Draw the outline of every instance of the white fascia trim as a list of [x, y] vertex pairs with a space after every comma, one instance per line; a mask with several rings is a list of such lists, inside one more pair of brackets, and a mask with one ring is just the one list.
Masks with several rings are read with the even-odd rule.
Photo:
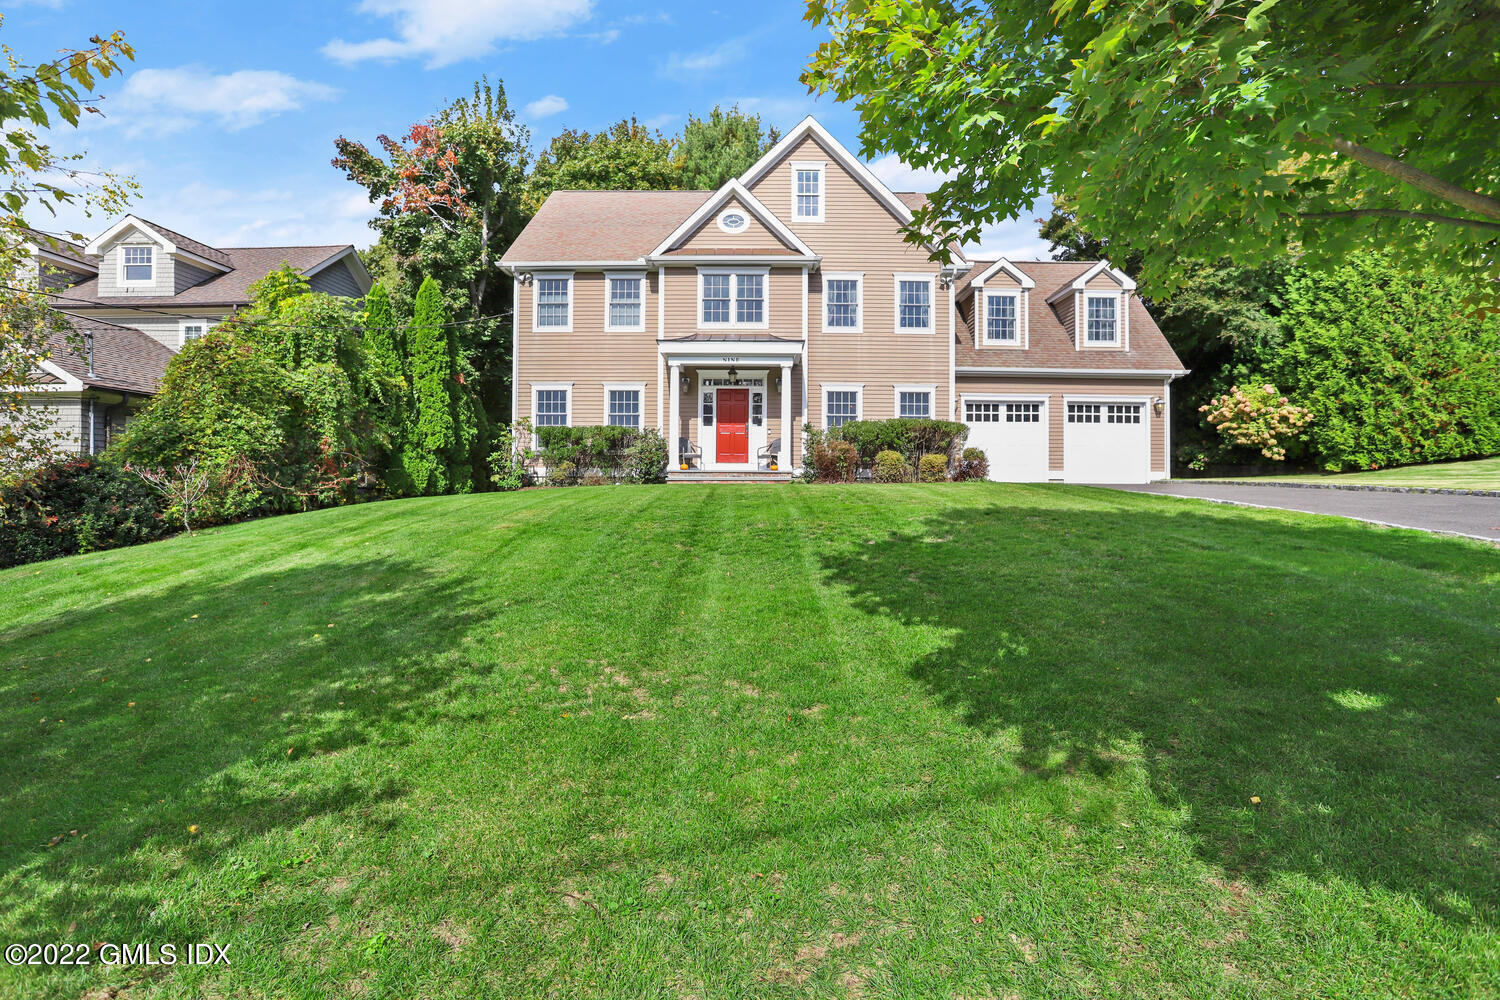
[[648, 260], [666, 253], [698, 228], [710, 215], [715, 213], [731, 198], [737, 198], [744, 207], [764, 225], [771, 230], [790, 248], [807, 257], [816, 256], [812, 250], [798, 237], [736, 178], [732, 178], [647, 255]]
[[80, 379], [49, 360], [43, 360], [36, 365], [44, 372], [63, 381], [59, 384], [28, 384], [21, 392], [28, 394], [35, 392], [75, 392], [83, 390], [86, 386]]
[[137, 217], [127, 214], [84, 247], [85, 253], [95, 256], [102, 256], [105, 250], [126, 230], [133, 228], [152, 239], [164, 250], [169, 253], [177, 252], [176, 246]]
[[1185, 369], [1138, 369], [1132, 370], [1065, 368], [1032, 368], [1012, 367], [966, 366], [957, 368], [958, 374], [978, 374], [983, 375], [998, 374], [1022, 376], [1030, 375], [1039, 376], [1059, 375], [1064, 376], [1103, 376], [1133, 378], [1137, 377], [1150, 378], [1177, 378], [1189, 374], [1191, 370]]
[[[935, 320], [937, 275], [931, 273], [909, 272], [893, 272], [893, 326], [895, 334], [929, 335], [935, 333], [937, 328]], [[902, 281], [926, 281], [929, 285], [929, 297], [928, 324], [927, 328], [902, 327], [900, 323], [900, 295]]]
[[793, 266], [819, 269], [822, 258], [816, 255], [712, 254], [673, 254], [664, 256], [652, 256], [646, 262], [654, 266], [694, 266], [698, 265], [725, 266], [732, 264], [749, 264], [759, 266]]
[[[644, 332], [647, 295], [647, 273], [644, 269], [633, 271], [606, 271], [603, 276], [604, 316], [604, 332]], [[612, 280], [638, 280], [640, 284], [640, 323], [633, 325], [621, 326], [613, 325], [610, 320], [611, 292], [611, 284]]]
[[803, 139], [809, 135], [814, 136], [822, 147], [846, 169], [904, 224], [912, 221], [912, 214], [909, 208], [861, 162], [856, 158], [813, 117], [809, 115], [773, 146], [738, 179], [747, 187], [751, 187], [767, 173]]
[[[790, 195], [789, 216], [794, 222], [820, 224], [825, 220], [827, 162], [822, 160], [790, 161]], [[797, 213], [797, 174], [799, 170], [815, 170], [818, 175], [818, 190], [817, 197], [818, 213], [814, 216], [802, 216]]]
[[1002, 270], [1011, 275], [1020, 285], [1024, 289], [1030, 289], [1035, 287], [1035, 281], [1002, 256], [994, 262], [973, 281], [972, 286], [983, 287], [986, 280]]
[[351, 269], [356, 280], [356, 284], [360, 286], [362, 293], [368, 293], [373, 284], [373, 280], [354, 247], [349, 245], [332, 256], [308, 269], [302, 272], [304, 277], [309, 278], [346, 259], [352, 259]]
[[1062, 298], [1065, 294], [1084, 289], [1090, 279], [1102, 273], [1110, 277], [1125, 291], [1135, 291], [1136, 283], [1123, 272], [1116, 268], [1106, 259], [1102, 259], [1072, 282], [1061, 287], [1048, 296], [1046, 300], [1049, 304]]
[[573, 426], [573, 408], [574, 396], [572, 382], [534, 382], [530, 384], [532, 407], [530, 416], [534, 428], [536, 427], [537, 407], [537, 395], [539, 391], [552, 390], [566, 390], [566, 426]]
[[570, 271], [563, 272], [553, 271], [541, 274], [536, 277], [552, 279], [565, 278], [568, 284], [567, 302], [568, 310], [568, 317], [566, 325], [541, 327], [537, 323], [539, 315], [539, 287], [534, 280], [531, 287], [532, 313], [532, 334], [555, 333], [572, 333], [573, 327], [575, 296], [575, 288], [574, 273]]
[[[826, 272], [822, 273], [821, 313], [820, 324], [821, 332], [832, 334], [859, 334], [863, 332], [865, 313], [865, 292], [864, 272]], [[828, 326], [828, 283], [833, 280], [852, 280], [856, 282], [856, 311], [855, 324], [851, 326]]]
[[564, 269], [585, 270], [595, 270], [609, 268], [623, 269], [640, 268], [646, 266], [647, 260], [643, 257], [629, 260], [550, 260], [501, 262], [496, 265], [501, 271], [514, 275], [527, 271]]
[[78, 274], [87, 274], [98, 275], [98, 264], [80, 262], [51, 252], [44, 246], [32, 243], [33, 253], [38, 261], [58, 270], [68, 271]]

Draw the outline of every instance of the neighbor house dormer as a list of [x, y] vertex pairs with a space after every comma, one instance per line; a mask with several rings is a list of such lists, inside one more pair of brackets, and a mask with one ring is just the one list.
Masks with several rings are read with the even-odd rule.
[[102, 296], [169, 296], [234, 270], [229, 257], [220, 251], [132, 215], [127, 215], [86, 246], [85, 252], [98, 259], [98, 294]]

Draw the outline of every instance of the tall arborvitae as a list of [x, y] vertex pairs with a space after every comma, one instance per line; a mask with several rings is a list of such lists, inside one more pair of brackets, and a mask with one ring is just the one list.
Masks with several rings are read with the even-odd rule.
[[371, 368], [381, 384], [384, 424], [389, 430], [390, 439], [388, 457], [382, 470], [382, 479], [390, 492], [400, 495], [413, 493], [413, 484], [404, 467], [404, 445], [411, 423], [411, 388], [405, 374], [406, 365], [401, 348], [390, 298], [383, 284], [376, 282], [366, 295], [363, 337]]
[[416, 418], [404, 450], [404, 464], [417, 494], [432, 495], [450, 492], [452, 485], [449, 474], [450, 457], [459, 445], [455, 419], [453, 365], [441, 288], [430, 276], [422, 281], [415, 302], [414, 314], [408, 337]]

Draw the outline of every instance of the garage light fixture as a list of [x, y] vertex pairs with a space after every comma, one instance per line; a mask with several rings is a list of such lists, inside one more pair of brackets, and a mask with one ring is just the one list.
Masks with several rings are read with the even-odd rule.
[[1154, 397], [1151, 402], [1153, 414], [1157, 417], [1161, 417], [1164, 413], [1165, 405], [1165, 400], [1161, 397]]

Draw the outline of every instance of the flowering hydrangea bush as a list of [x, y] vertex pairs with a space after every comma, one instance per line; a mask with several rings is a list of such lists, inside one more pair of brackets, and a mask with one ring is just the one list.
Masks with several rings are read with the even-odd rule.
[[1233, 386], [1229, 392], [1215, 397], [1209, 403], [1199, 407], [1205, 418], [1231, 444], [1255, 448], [1267, 459], [1282, 461], [1287, 457], [1286, 445], [1312, 422], [1313, 416], [1309, 410], [1292, 404], [1271, 383], [1251, 387]]

